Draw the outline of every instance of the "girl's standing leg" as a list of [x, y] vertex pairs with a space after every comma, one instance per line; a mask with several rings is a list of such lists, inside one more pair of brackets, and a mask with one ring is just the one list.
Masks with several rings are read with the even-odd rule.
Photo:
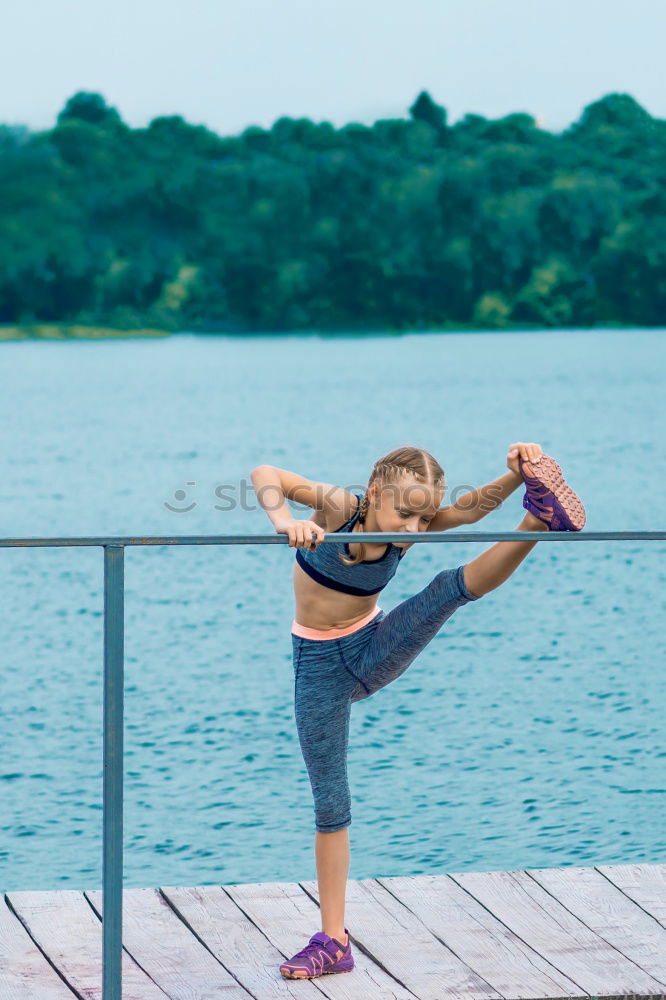
[[346, 884], [349, 870], [349, 844], [348, 827], [351, 823], [351, 801], [347, 770], [347, 756], [352, 692], [357, 682], [341, 662], [338, 642], [334, 639], [315, 641], [293, 636], [295, 677], [295, 715], [300, 746], [309, 776], [314, 802], [316, 832], [315, 849], [322, 930], [342, 943], [346, 941], [344, 917]]
[[349, 829], [346, 827], [335, 832], [328, 833], [317, 831], [315, 835], [315, 850], [322, 930], [346, 945], [345, 918], [345, 895], [350, 863]]

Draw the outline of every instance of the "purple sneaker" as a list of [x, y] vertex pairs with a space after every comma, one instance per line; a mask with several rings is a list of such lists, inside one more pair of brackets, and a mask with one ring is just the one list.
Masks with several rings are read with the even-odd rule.
[[520, 472], [526, 486], [526, 491], [523, 501], [523, 507], [548, 525], [550, 531], [579, 531], [584, 527], [586, 520], [586, 513], [582, 502], [575, 492], [566, 484], [559, 464], [551, 457], [542, 453], [540, 461], [534, 464], [519, 458]]
[[354, 968], [354, 961], [351, 951], [351, 944], [347, 928], [344, 929], [348, 939], [346, 946], [323, 932], [318, 932], [311, 937], [309, 943], [289, 960], [281, 964], [279, 968], [283, 977], [295, 979], [302, 978], [312, 978], [325, 974], [349, 972]]

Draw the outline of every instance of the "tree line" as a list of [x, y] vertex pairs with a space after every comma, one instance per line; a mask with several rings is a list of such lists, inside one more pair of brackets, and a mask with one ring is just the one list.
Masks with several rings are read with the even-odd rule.
[[446, 110], [422, 91], [404, 117], [335, 128], [331, 123], [281, 117], [268, 129], [251, 126], [229, 138], [175, 116], [154, 118], [146, 128], [130, 128], [100, 94], [79, 91], [67, 101], [52, 129], [33, 133], [24, 126], [0, 126], [0, 324], [50, 322], [191, 331], [390, 330], [525, 326], [662, 325], [666, 318], [666, 121], [653, 117], [628, 94], [610, 94], [584, 108], [579, 120], [561, 133], [550, 133], [524, 112], [492, 120], [472, 113], [449, 125]]

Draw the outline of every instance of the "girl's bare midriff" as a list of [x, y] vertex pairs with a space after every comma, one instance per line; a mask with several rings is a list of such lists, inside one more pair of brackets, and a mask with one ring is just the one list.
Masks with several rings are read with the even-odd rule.
[[[294, 560], [293, 579], [295, 599], [295, 619], [299, 624], [309, 628], [324, 630], [350, 627], [368, 615], [377, 605], [378, 594], [362, 597], [341, 592], [317, 583]], [[384, 545], [366, 545], [365, 558], [373, 561], [382, 557], [386, 549]], [[331, 529], [322, 524], [326, 531], [335, 530], [342, 525], [339, 520]], [[351, 544], [349, 548], [352, 555], [356, 555], [357, 545]], [[315, 523], [321, 523], [318, 517]]]

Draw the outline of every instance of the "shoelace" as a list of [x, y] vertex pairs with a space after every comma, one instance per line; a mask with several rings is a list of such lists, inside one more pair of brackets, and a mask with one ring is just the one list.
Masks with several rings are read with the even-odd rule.
[[307, 959], [314, 958], [321, 959], [321, 952], [325, 953], [327, 957], [333, 961], [335, 960], [334, 956], [330, 953], [323, 942], [319, 941], [310, 941], [307, 945], [293, 956], [294, 957], [288, 961], [293, 962], [300, 959]]

